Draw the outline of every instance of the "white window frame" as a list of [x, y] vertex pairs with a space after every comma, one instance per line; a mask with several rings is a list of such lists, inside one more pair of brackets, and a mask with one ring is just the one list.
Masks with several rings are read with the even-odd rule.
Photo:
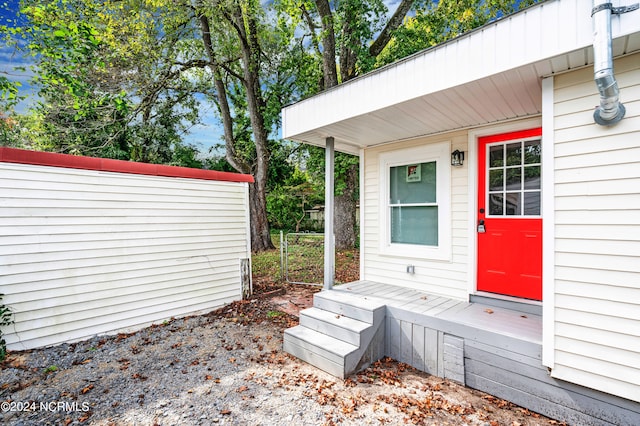
[[[451, 187], [450, 142], [446, 141], [388, 152], [380, 154], [380, 198], [379, 203], [380, 219], [379, 223], [380, 237], [380, 253], [384, 255], [447, 261], [451, 261]], [[391, 214], [390, 191], [390, 168], [394, 167], [429, 162], [436, 162], [436, 204], [438, 208], [438, 246], [431, 246], [391, 242]]]

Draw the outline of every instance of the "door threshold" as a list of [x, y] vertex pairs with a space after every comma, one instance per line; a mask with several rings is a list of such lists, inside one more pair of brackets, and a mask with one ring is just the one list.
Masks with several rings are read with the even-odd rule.
[[485, 292], [477, 292], [474, 294], [469, 294], [469, 302], [483, 304], [491, 306], [504, 308], [534, 315], [542, 315], [542, 302], [533, 300]]

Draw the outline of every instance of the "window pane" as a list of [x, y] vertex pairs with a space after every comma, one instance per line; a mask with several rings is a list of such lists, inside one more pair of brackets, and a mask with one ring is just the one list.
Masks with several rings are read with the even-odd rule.
[[511, 166], [520, 165], [522, 161], [522, 145], [519, 141], [518, 143], [506, 144], [507, 166]]
[[489, 215], [503, 215], [503, 194], [489, 194]]
[[506, 171], [507, 176], [506, 179], [506, 190], [521, 190], [521, 170], [520, 166], [515, 168], [508, 168]]
[[503, 165], [503, 145], [498, 145], [500, 146], [494, 146], [490, 147], [490, 151], [489, 156], [490, 158], [489, 163], [489, 167], [502, 167]]
[[524, 168], [524, 172], [525, 176], [524, 181], [524, 189], [540, 189], [540, 172], [541, 174], [540, 166], [528, 166]]
[[540, 215], [541, 207], [541, 201], [540, 192], [537, 191], [533, 192], [524, 192], [524, 215]]
[[521, 192], [514, 192], [512, 193], [507, 193], [505, 199], [506, 199], [505, 208], [505, 215], [521, 215]]
[[541, 163], [541, 144], [540, 140], [531, 141], [525, 142], [525, 164]]
[[423, 207], [391, 207], [391, 243], [412, 244], [434, 246], [438, 246], [438, 208], [433, 206]]
[[436, 203], [436, 162], [427, 162], [423, 163], [390, 167], [390, 204], [427, 203]]
[[500, 191], [504, 189], [503, 180], [503, 169], [499, 169], [495, 170], [489, 170], [489, 187], [490, 191]]

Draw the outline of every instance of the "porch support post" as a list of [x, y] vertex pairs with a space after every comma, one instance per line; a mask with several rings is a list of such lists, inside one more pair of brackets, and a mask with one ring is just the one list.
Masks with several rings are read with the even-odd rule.
[[335, 166], [334, 137], [327, 137], [325, 151], [325, 203], [324, 226], [324, 289], [329, 290], [333, 287], [335, 280], [335, 249], [334, 226], [334, 170]]

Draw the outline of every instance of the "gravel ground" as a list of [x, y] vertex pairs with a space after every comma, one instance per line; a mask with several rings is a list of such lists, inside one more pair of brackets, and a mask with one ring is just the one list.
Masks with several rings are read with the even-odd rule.
[[423, 373], [389, 359], [382, 360], [370, 368], [346, 380], [337, 379], [282, 352], [282, 330], [297, 323], [297, 318], [279, 311], [270, 300], [255, 300], [235, 303], [205, 315], [170, 320], [132, 334], [96, 337], [86, 341], [24, 352], [12, 352], [2, 365], [0, 376], [0, 423], [7, 425], [230, 425], [355, 425], [372, 424], [479, 425], [545, 425], [558, 423], [493, 397]]

